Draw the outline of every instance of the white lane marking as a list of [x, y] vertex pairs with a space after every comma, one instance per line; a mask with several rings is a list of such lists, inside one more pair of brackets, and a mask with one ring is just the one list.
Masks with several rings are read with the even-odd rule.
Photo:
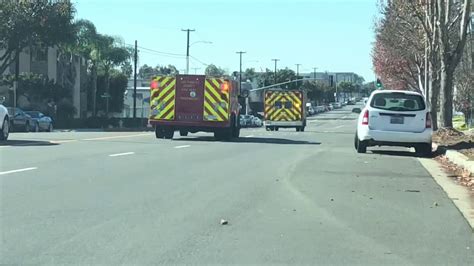
[[149, 132], [148, 134], [144, 134], [128, 135], [115, 136], [101, 137], [94, 138], [82, 139], [86, 141], [101, 140], [113, 139], [124, 138], [134, 137], [145, 136], [151, 136], [151, 134]]
[[349, 116], [343, 116], [342, 119], [344, 119], [348, 117]]
[[342, 125], [334, 127], [334, 129], [338, 129], [344, 127], [344, 125]]
[[180, 146], [176, 146], [173, 148], [178, 149], [187, 148], [191, 146], [192, 145], [182, 145]]
[[72, 142], [76, 142], [79, 140], [52, 140], [54, 141], [50, 141], [50, 143], [55, 144], [68, 143]]
[[312, 123], [317, 123], [319, 121], [315, 120], [310, 120], [307, 122]]
[[126, 153], [121, 153], [108, 155], [111, 157], [116, 157], [121, 156], [132, 155], [136, 153], [134, 152], [124, 152]]
[[0, 172], [0, 175], [5, 175], [15, 173], [29, 171], [39, 169], [36, 167], [32, 167], [28, 168], [24, 168], [22, 169], [12, 170], [8, 171]]
[[253, 135], [247, 135], [249, 136], [245, 136], [245, 138], [251, 138], [255, 136]]

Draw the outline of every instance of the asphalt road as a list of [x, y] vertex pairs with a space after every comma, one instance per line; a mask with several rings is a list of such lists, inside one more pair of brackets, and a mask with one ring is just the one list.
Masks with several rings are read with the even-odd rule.
[[[474, 238], [472, 230], [454, 205], [410, 151], [406, 149], [369, 149], [370, 153], [359, 155], [354, 150], [355, 115], [347, 108], [312, 117], [306, 131], [302, 133], [290, 129], [267, 133], [263, 128], [242, 130], [242, 138], [234, 142], [217, 142], [208, 134], [202, 133], [172, 140], [158, 140], [149, 132], [128, 132], [116, 133], [92, 132], [13, 133], [9, 142], [0, 143], [1, 212], [0, 217], [1, 243], [0, 264], [177, 264], [231, 264], [360, 264], [367, 265], [396, 264], [400, 265], [419, 264], [468, 265], [474, 261]], [[228, 225], [220, 225], [220, 219], [228, 220]]]

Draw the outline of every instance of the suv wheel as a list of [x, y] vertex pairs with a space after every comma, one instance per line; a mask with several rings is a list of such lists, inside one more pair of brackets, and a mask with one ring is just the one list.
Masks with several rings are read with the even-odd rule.
[[8, 139], [10, 127], [10, 124], [7, 118], [5, 118], [2, 125], [2, 131], [0, 135], [0, 140], [4, 141]]
[[366, 153], [367, 149], [367, 142], [365, 141], [360, 141], [356, 135], [356, 149], [358, 153]]
[[431, 143], [427, 144], [420, 144], [416, 146], [415, 145], [415, 149], [416, 153], [422, 156], [426, 157], [430, 157], [432, 154], [432, 147]]
[[31, 128], [30, 129], [30, 125], [28, 121], [25, 125], [24, 131], [26, 132], [30, 132]]

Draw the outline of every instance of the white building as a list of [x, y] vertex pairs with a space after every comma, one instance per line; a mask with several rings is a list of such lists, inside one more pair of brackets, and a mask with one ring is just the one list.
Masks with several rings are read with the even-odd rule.
[[[81, 86], [87, 76], [86, 71], [86, 62], [78, 56], [73, 56], [72, 61], [70, 57], [66, 57], [62, 58], [58, 53], [58, 49], [54, 47], [44, 48], [38, 48], [32, 47], [24, 49], [20, 54], [19, 59], [19, 73], [31, 73], [40, 74], [46, 76], [49, 80], [53, 80], [58, 83], [64, 85], [72, 86], [72, 102], [76, 112], [74, 116], [77, 118], [86, 114], [87, 104], [87, 92]], [[8, 98], [11, 94], [10, 92], [13, 88], [4, 87], [0, 87], [0, 96], [5, 96]], [[14, 74], [15, 70], [15, 63], [12, 63], [2, 75]], [[18, 107], [23, 107], [20, 106], [23, 101], [17, 101]], [[18, 100], [20, 100], [22, 96], [18, 94]], [[0, 50], [0, 55], [4, 53]]]
[[[149, 81], [140, 79], [137, 82], [137, 86], [136, 109], [136, 116], [139, 118], [148, 118], [149, 114], [150, 104], [150, 92]], [[133, 118], [134, 86], [133, 79], [129, 80], [127, 88], [125, 92], [124, 101], [124, 108], [122, 113], [122, 117], [127, 118]]]

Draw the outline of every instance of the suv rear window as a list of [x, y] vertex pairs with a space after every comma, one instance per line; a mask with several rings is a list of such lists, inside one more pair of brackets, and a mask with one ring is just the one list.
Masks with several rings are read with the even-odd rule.
[[419, 111], [425, 109], [425, 103], [423, 97], [419, 95], [415, 95], [402, 93], [380, 93], [375, 95], [374, 96], [370, 104], [371, 107], [384, 110], [397, 111]]

